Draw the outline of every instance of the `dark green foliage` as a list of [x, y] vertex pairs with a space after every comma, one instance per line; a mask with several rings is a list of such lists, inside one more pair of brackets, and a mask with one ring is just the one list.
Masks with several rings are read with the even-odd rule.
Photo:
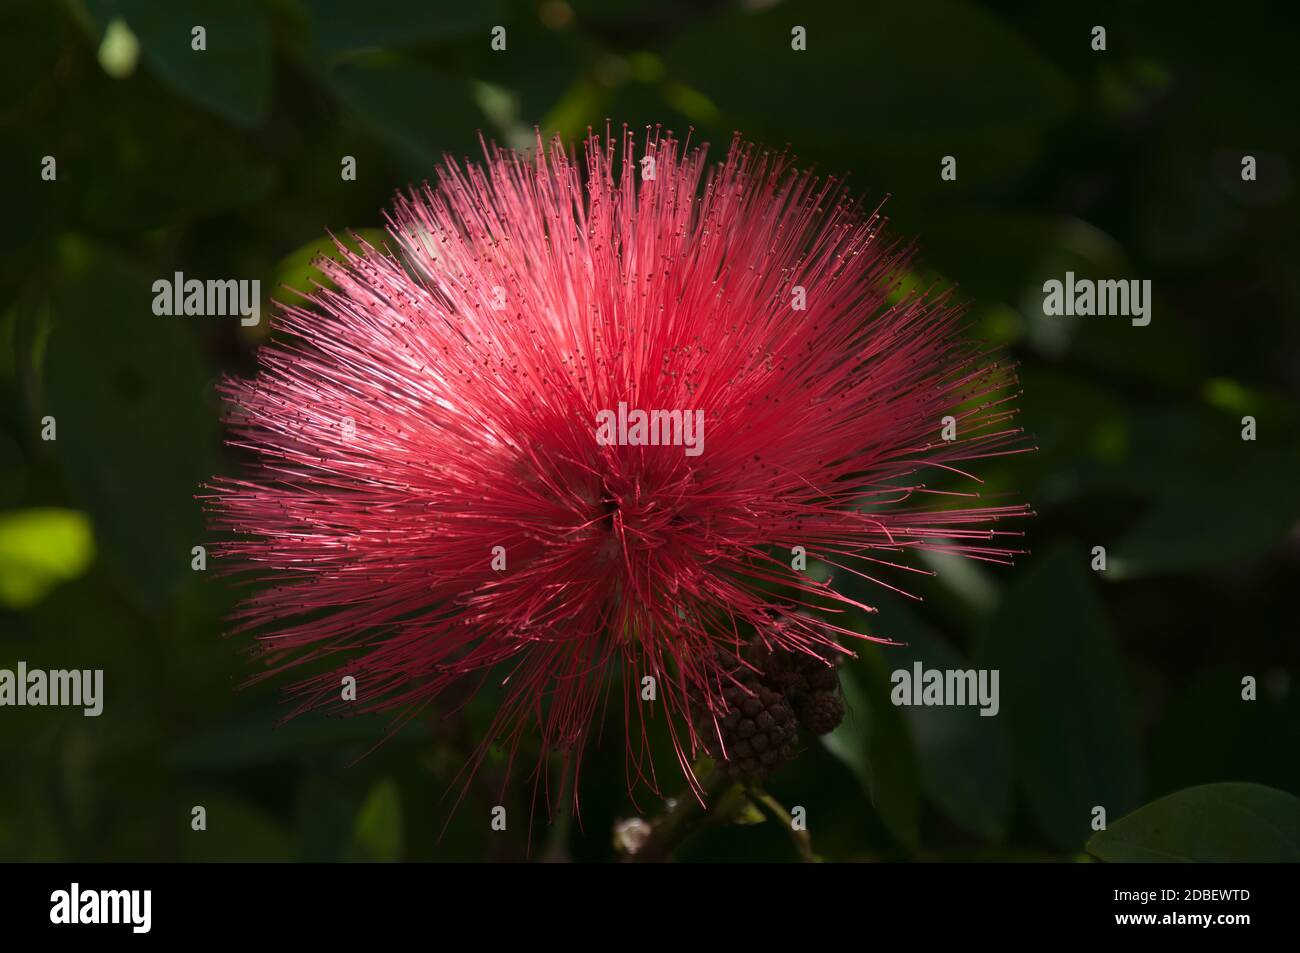
[[[845, 720], [820, 742], [807, 730], [766, 787], [781, 804], [806, 808], [813, 849], [826, 859], [1077, 858], [1296, 859], [1300, 669], [1295, 613], [1300, 507], [1300, 166], [1292, 24], [1284, 8], [1199, 12], [1182, 4], [815, 0], [771, 5], [686, 2], [335, 0], [9, 0], [0, 18], [0, 575], [0, 666], [104, 667], [108, 699], [99, 719], [65, 709], [0, 709], [0, 859], [255, 859], [356, 860], [610, 858], [613, 821], [662, 811], [660, 797], [627, 798], [620, 705], [613, 704], [582, 771], [583, 823], [546, 823], [547, 801], [521, 769], [504, 790], [505, 757], [490, 753], [445, 830], [465, 779], [459, 775], [500, 700], [492, 684], [464, 705], [429, 708], [390, 739], [385, 720], [306, 717], [276, 727], [284, 711], [270, 683], [237, 690], [259, 667], [221, 633], [237, 593], [212, 573], [191, 570], [192, 547], [206, 542], [196, 492], [234, 457], [221, 444], [215, 383], [250, 370], [278, 282], [308, 287], [312, 252], [331, 248], [325, 231], [375, 233], [393, 191], [431, 176], [441, 153], [476, 154], [479, 135], [527, 146], [535, 125], [573, 140], [592, 126], [658, 123], [722, 149], [736, 129], [849, 181], [872, 205], [888, 191], [892, 228], [919, 241], [918, 277], [959, 284], [974, 334], [1021, 363], [1021, 419], [1040, 451], [973, 464], [988, 500], [1035, 506], [1016, 568], [938, 565], [938, 576], [886, 575], [924, 601], [911, 603], [850, 579], [840, 583], [882, 612], [843, 623], [905, 646], [866, 646], [839, 670], [843, 690], [804, 685], [790, 716], [828, 728], [842, 698]], [[1042, 316], [1042, 282], [1069, 269], [1081, 277], [1151, 279], [1153, 322]], [[260, 278], [263, 323], [153, 315], [151, 282], [179, 271], [198, 278]], [[890, 673], [917, 664], [935, 669], [999, 668], [1001, 712], [892, 705]], [[792, 859], [791, 840], [771, 821], [713, 828], [682, 845], [681, 859]], [[683, 792], [665, 737], [651, 736], [665, 798]], [[1108, 27], [1107, 52], [1089, 49], [1093, 24]], [[1258, 180], [1240, 181], [1242, 155], [1258, 157]], [[508, 808], [508, 831], [489, 830], [492, 806]], [[807, 27], [808, 51], [790, 50], [791, 26]], [[495, 25], [508, 28], [508, 52], [490, 50]], [[207, 832], [191, 831], [192, 806], [207, 808]], [[193, 25], [205, 25], [207, 52], [191, 51]], [[1107, 548], [1107, 571], [1092, 570], [1092, 546]], [[57, 418], [58, 440], [40, 439], [44, 416]], [[945, 155], [957, 159], [957, 181], [940, 180]], [[57, 159], [57, 181], [41, 180], [43, 156]], [[1109, 830], [1093, 833], [1093, 807], [1105, 807]], [[1257, 440], [1240, 439], [1245, 415], [1256, 418]], [[356, 181], [340, 178], [344, 156], [356, 158]]]

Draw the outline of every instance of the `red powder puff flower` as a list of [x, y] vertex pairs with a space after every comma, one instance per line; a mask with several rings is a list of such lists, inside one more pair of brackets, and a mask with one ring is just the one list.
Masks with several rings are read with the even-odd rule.
[[[953, 507], [967, 495], [926, 485], [961, 472], [959, 462], [1019, 450], [1019, 431], [1008, 428], [1011, 373], [959, 339], [959, 311], [946, 294], [902, 294], [900, 287], [912, 251], [882, 237], [879, 212], [867, 214], [836, 183], [792, 170], [791, 161], [734, 140], [722, 165], [655, 130], [638, 158], [632, 138], [589, 137], [582, 162], [558, 141], [530, 157], [489, 147], [484, 166], [444, 163], [437, 184], [398, 198], [390, 223], [392, 251], [365, 246], [319, 264], [333, 284], [277, 318], [280, 343], [263, 347], [256, 379], [225, 382], [233, 443], [254, 457], [244, 479], [217, 479], [209, 497], [214, 526], [232, 536], [217, 553], [271, 583], [239, 608], [235, 627], [258, 637], [274, 672], [311, 665], [294, 686], [299, 707], [392, 712], [403, 722], [460, 680], [500, 682], [503, 697], [479, 756], [496, 743], [512, 756], [534, 734], [542, 758], [558, 753], [574, 774], [587, 736], [620, 694], [626, 719], [629, 781], [654, 781], [647, 727], [657, 719], [670, 733], [684, 771], [701, 750], [726, 758], [728, 706], [754, 692], [745, 645], [822, 664], [859, 635], [836, 621], [859, 603], [803, 572], [800, 553], [867, 580], [919, 549], [1008, 562], [995, 522], [1024, 507]], [[356, 701], [341, 698], [340, 675], [356, 678]], [[655, 703], [642, 701], [645, 677], [655, 678]], [[944, 416], [954, 417], [957, 440], [943, 439]], [[763, 690], [783, 714], [782, 695]]]

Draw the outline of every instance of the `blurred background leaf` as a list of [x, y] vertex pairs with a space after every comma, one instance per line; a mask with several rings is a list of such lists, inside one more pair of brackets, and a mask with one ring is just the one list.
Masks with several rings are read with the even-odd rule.
[[[174, 93], [239, 126], [255, 126], [265, 119], [270, 100], [273, 63], [270, 29], [256, 0], [188, 0], [183, 5], [161, 0], [84, 0], [101, 32], [117, 22], [119, 36], [124, 28], [136, 37], [145, 62]], [[195, 28], [204, 32], [196, 37]]]
[[404, 838], [399, 790], [393, 781], [386, 779], [375, 786], [367, 797], [357, 817], [354, 835], [354, 846], [364, 859], [376, 861], [400, 861]]
[[1187, 789], [1167, 796], [1145, 806], [1091, 836], [1087, 851], [1102, 860], [1113, 862], [1300, 862], [1300, 798], [1262, 785], [1225, 783]]
[[45, 355], [45, 382], [49, 411], [58, 424], [57, 439], [52, 442], [71, 490], [93, 516], [106, 559], [125, 587], [150, 608], [160, 608], [169, 600], [183, 575], [190, 573], [190, 549], [205, 539], [194, 497], [201, 481], [210, 476], [217, 446], [216, 424], [203, 396], [210, 375], [184, 317], [158, 318], [151, 310], [153, 275], [116, 252], [71, 235], [64, 239], [53, 303], [53, 325]]
[[1000, 671], [1001, 704], [1018, 775], [1035, 818], [1052, 841], [1065, 850], [1080, 843], [1087, 837], [1094, 807], [1101, 806], [1110, 817], [1131, 810], [1141, 794], [1135, 706], [1120, 657], [1085, 570], [1085, 549], [1062, 544], [1035, 556], [1025, 574], [1009, 590], [976, 656], [981, 666]]
[[0, 513], [0, 602], [11, 608], [23, 609], [39, 601], [61, 582], [75, 578], [85, 571], [94, 558], [94, 540], [90, 522], [84, 514], [76, 511], [49, 508], [14, 511]]
[[883, 660], [869, 653], [856, 665], [842, 668], [840, 674], [846, 708], [845, 720], [833, 733], [822, 737], [823, 745], [849, 767], [862, 785], [870, 806], [878, 815], [888, 831], [905, 848], [913, 850], [918, 846], [918, 792], [914, 758], [899, 710], [890, 705], [888, 679]]
[[[1000, 841], [1006, 836], [1012, 807], [1011, 758], [999, 715], [982, 716], [978, 707], [912, 706], [902, 708], [915, 747], [923, 793], [954, 825], [983, 840]], [[897, 600], [881, 600], [881, 611], [873, 627], [906, 644], [901, 647], [879, 650], [894, 671], [909, 671], [916, 662], [926, 669], [965, 671], [975, 667], [931, 629], [905, 610]]]

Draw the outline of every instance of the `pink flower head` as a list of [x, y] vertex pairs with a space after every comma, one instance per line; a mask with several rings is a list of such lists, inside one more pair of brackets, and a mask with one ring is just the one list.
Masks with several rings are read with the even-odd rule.
[[[299, 707], [414, 715], [456, 682], [494, 679], [505, 687], [487, 745], [514, 753], [532, 736], [541, 757], [558, 752], [576, 774], [581, 749], [611, 700], [626, 712], [629, 780], [655, 782], [647, 742], [654, 721], [670, 732], [684, 770], [715, 734], [722, 693], [743, 642], [822, 658], [862, 635], [842, 625], [845, 609], [871, 610], [803, 571], [797, 553], [868, 580], [921, 549], [1008, 562], [997, 521], [1026, 513], [1022, 506], [960, 506], [975, 495], [927, 485], [962, 473], [961, 462], [1019, 450], [1019, 430], [1008, 428], [1011, 373], [959, 339], [960, 310], [946, 294], [901, 292], [911, 250], [882, 236], [880, 211], [866, 213], [837, 183], [793, 170], [791, 160], [734, 140], [722, 164], [654, 130], [638, 156], [632, 137], [589, 136], [582, 160], [557, 141], [529, 156], [487, 147], [484, 165], [443, 164], [438, 183], [399, 197], [390, 219], [391, 251], [367, 246], [318, 263], [332, 283], [277, 318], [280, 342], [262, 348], [257, 378], [224, 383], [234, 444], [255, 458], [244, 478], [215, 480], [210, 497], [214, 526], [233, 535], [217, 552], [270, 583], [238, 609], [235, 628], [257, 636], [276, 672], [315, 662], [291, 688]], [[357, 678], [357, 701], [341, 700], [340, 675]], [[644, 677], [654, 677], [656, 702], [642, 701]], [[955, 418], [957, 440], [941, 437], [947, 415]]]

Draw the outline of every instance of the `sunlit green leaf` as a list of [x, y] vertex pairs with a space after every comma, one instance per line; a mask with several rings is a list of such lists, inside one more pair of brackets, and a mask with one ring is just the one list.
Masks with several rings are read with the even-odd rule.
[[12, 511], [0, 514], [0, 603], [13, 608], [23, 608], [38, 602], [60, 583], [77, 577], [87, 569], [94, 557], [94, 540], [90, 521], [84, 513], [72, 510], [49, 508]]
[[370, 792], [357, 817], [354, 839], [356, 846], [367, 859], [384, 862], [401, 860], [403, 841], [403, 824], [399, 789], [393, 780], [384, 780], [377, 784]]
[[[317, 284], [328, 287], [332, 284], [314, 263], [321, 257], [339, 260], [342, 256], [334, 242], [328, 235], [322, 235], [320, 239], [307, 243], [286, 256], [276, 265], [270, 296], [277, 301], [293, 304], [301, 304], [301, 296], [313, 291]], [[335, 237], [354, 252], [361, 250], [363, 241], [378, 250], [393, 249], [393, 243], [385, 230], [379, 229], [358, 229]]]

